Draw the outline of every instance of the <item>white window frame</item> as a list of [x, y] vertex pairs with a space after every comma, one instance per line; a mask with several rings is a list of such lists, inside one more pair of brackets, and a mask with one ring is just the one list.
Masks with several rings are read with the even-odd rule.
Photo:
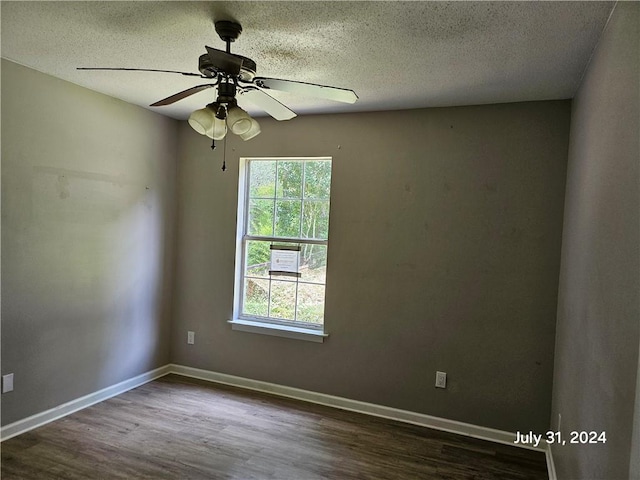
[[295, 238], [296, 239], [277, 237], [253, 237], [246, 234], [248, 219], [249, 191], [248, 187], [249, 179], [249, 170], [248, 166], [250, 161], [292, 161], [303, 161], [307, 160], [332, 161], [332, 157], [241, 157], [239, 167], [238, 204], [237, 219], [235, 270], [233, 316], [229, 322], [234, 330], [318, 342], [323, 342], [327, 335], [324, 324], [311, 324], [268, 318], [241, 315], [244, 284], [244, 261], [246, 241], [255, 240], [270, 241], [274, 243], [283, 242], [294, 242], [298, 244], [315, 244], [328, 246], [328, 240], [319, 240]]

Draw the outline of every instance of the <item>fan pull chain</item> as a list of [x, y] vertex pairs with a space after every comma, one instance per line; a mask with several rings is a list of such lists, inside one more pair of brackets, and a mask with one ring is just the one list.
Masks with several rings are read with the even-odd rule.
[[225, 136], [224, 142], [223, 153], [223, 158], [222, 171], [225, 172], [226, 170], [226, 145], [227, 141]]
[[[223, 159], [222, 168], [221, 168], [223, 172], [226, 171], [226, 137], [223, 141]], [[212, 142], [210, 149], [215, 150], [216, 148], [215, 139], [213, 139]]]

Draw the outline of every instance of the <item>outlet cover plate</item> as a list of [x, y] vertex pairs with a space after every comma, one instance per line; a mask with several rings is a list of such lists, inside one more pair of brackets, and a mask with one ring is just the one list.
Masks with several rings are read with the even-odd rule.
[[436, 374], [436, 379], [435, 386], [438, 388], [446, 388], [446, 373], [444, 372], [437, 371]]
[[13, 391], [14, 387], [14, 375], [12, 372], [11, 374], [3, 375], [2, 378], [2, 393], [5, 393]]

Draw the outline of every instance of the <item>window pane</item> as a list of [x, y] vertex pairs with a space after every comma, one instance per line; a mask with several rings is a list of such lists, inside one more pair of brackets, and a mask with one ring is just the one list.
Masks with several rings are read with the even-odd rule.
[[267, 317], [268, 313], [269, 285], [269, 280], [263, 279], [252, 279], [246, 278], [244, 284], [243, 314]]
[[302, 231], [302, 238], [320, 239], [324, 240], [328, 238], [329, 220], [329, 200], [305, 200], [304, 205]]
[[273, 208], [274, 207], [273, 200], [249, 200], [248, 235], [256, 235], [273, 236], [273, 217], [274, 213]]
[[323, 199], [328, 200], [330, 196], [331, 170], [331, 161], [313, 161], [311, 162], [305, 162], [305, 177], [304, 194], [305, 198]]
[[273, 198], [275, 195], [275, 185], [276, 165], [276, 161], [250, 161], [250, 187], [249, 194], [251, 198], [254, 197]]
[[303, 245], [301, 249], [300, 270], [302, 275], [300, 280], [304, 282], [322, 283], [322, 284], [326, 283], [326, 267], [327, 247], [323, 245]]
[[[314, 328], [323, 323], [327, 257], [327, 246], [303, 242], [311, 240], [321, 243], [328, 239], [331, 174], [331, 160], [301, 159], [259, 159], [247, 160], [248, 174], [246, 188], [241, 197], [247, 199], [241, 218], [246, 222], [243, 229], [243, 237], [238, 245], [243, 249], [243, 263], [237, 266], [242, 288], [238, 302], [242, 309], [236, 315], [276, 322], [281, 320], [294, 322]], [[298, 257], [298, 276], [270, 275], [272, 268], [272, 245], [297, 246], [301, 251], [293, 250]], [[280, 270], [287, 270], [288, 258], [282, 251], [278, 257]], [[270, 240], [248, 240], [247, 236], [255, 238], [270, 237]]]
[[276, 215], [275, 236], [280, 237], [300, 237], [300, 217], [301, 201], [297, 200], [276, 200]]
[[297, 320], [302, 322], [319, 323], [323, 323], [324, 311], [324, 301], [325, 289], [324, 285], [316, 285], [304, 284], [300, 283], [298, 287], [297, 316]]
[[279, 161], [277, 168], [278, 172], [277, 191], [277, 198], [301, 198], [302, 194], [302, 178], [303, 162], [297, 161]]
[[246, 245], [246, 252], [245, 275], [255, 277], [269, 278], [270, 258], [271, 253], [269, 242], [255, 241], [248, 241]]
[[296, 291], [296, 282], [275, 281], [274, 279], [271, 283], [270, 301], [271, 301], [269, 316], [274, 318], [290, 320], [294, 320]]

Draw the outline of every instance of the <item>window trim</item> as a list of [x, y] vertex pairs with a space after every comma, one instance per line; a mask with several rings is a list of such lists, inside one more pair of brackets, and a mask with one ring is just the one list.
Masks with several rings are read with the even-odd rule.
[[241, 319], [235, 319], [227, 321], [231, 326], [232, 330], [253, 333], [310, 341], [319, 343], [323, 343], [328, 334], [320, 329], [316, 329], [297, 327], [272, 323], [253, 321]]
[[257, 237], [244, 234], [248, 219], [249, 191], [248, 187], [249, 181], [249, 161], [255, 160], [274, 161], [308, 160], [329, 161], [333, 160], [331, 156], [320, 156], [316, 157], [240, 157], [239, 162], [238, 197], [236, 224], [234, 279], [234, 295], [232, 319], [228, 321], [233, 330], [254, 333], [311, 341], [321, 343], [328, 335], [325, 330], [325, 324], [309, 324], [304, 326], [303, 322], [296, 322], [267, 318], [261, 321], [260, 317], [240, 317], [243, 291], [243, 260], [245, 256], [246, 241], [254, 240], [280, 242], [293, 242], [301, 244], [311, 244], [328, 245], [328, 240], [321, 240], [297, 238], [269, 237]]

